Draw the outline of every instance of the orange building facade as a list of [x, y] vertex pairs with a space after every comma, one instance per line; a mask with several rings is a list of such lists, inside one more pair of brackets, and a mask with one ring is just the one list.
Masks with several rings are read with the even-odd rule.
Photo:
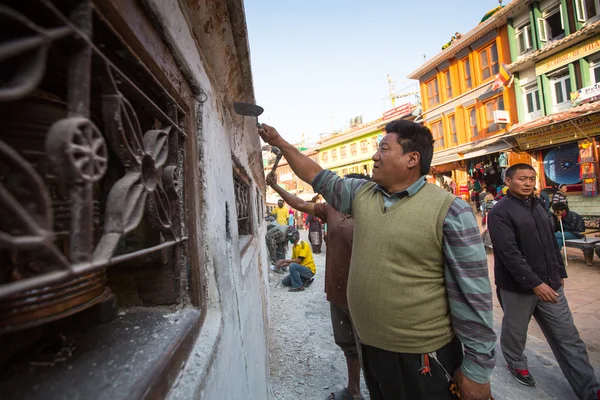
[[511, 59], [506, 16], [512, 5], [521, 1], [516, 0], [455, 41], [449, 46], [410, 74], [409, 78], [419, 80], [422, 103], [422, 116], [424, 124], [429, 127], [435, 139], [432, 175], [440, 185], [448, 184], [453, 192], [466, 198], [471, 178], [480, 179], [482, 184], [498, 186], [501, 182], [500, 177], [511, 147], [504, 139], [512, 123], [519, 122], [513, 87], [509, 84], [494, 87], [494, 83], [504, 64], [509, 64]]

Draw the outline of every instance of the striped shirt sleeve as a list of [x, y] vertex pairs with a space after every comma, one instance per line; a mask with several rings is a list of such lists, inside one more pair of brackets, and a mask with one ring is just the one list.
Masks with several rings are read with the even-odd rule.
[[453, 326], [457, 336], [464, 346], [464, 357], [461, 370], [464, 375], [475, 382], [482, 383], [489, 382], [491, 374], [495, 365], [495, 349], [496, 337], [493, 327], [493, 301], [485, 251], [477, 222], [470, 205], [457, 197], [452, 204], [444, 221], [443, 230], [443, 247], [445, 258], [445, 272], [447, 291], [452, 318]]
[[353, 178], [341, 178], [335, 173], [329, 170], [323, 170], [313, 179], [312, 186], [314, 191], [322, 195], [328, 204], [338, 211], [345, 214], [352, 215], [352, 203], [355, 195], [362, 186], [369, 181], [366, 180]]

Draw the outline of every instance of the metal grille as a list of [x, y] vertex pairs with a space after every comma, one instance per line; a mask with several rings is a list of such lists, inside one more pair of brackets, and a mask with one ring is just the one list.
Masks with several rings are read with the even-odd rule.
[[[183, 165], [185, 132], [183, 124], [185, 113], [139, 62], [134, 68], [135, 55], [127, 53], [125, 44], [117, 53], [121, 60], [106, 51], [105, 40], [118, 41], [116, 36], [92, 37], [92, 21], [98, 21], [93, 31], [111, 32], [89, 1], [60, 1], [40, 0], [34, 8], [23, 4], [21, 9], [0, 5], [0, 16], [4, 23], [0, 30], [0, 110], [22, 110], [24, 105], [53, 102], [56, 112], [43, 114], [50, 127], [37, 135], [39, 143], [27, 138], [36, 132], [30, 125], [42, 118], [31, 109], [30, 121], [13, 122], [13, 136], [8, 129], [0, 132], [0, 310], [3, 302], [49, 286], [101, 270], [108, 266], [181, 244], [185, 237], [180, 215], [184, 199], [178, 166]], [[156, 233], [157, 240], [144, 242], [132, 251], [122, 240], [135, 230], [142, 228]], [[144, 91], [139, 87], [140, 76], [145, 78]]]
[[241, 177], [234, 173], [234, 178], [233, 176], [235, 193], [238, 228], [238, 233], [240, 236], [245, 235], [249, 235], [252, 233], [251, 228], [251, 217], [250, 194], [249, 184], [244, 181]]

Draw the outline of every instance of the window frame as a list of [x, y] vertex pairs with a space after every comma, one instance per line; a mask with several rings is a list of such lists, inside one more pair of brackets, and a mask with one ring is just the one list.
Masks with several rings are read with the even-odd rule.
[[442, 119], [434, 121], [429, 124], [429, 128], [435, 141], [434, 144], [434, 150], [441, 149], [445, 148], [444, 131]]
[[[495, 97], [484, 102], [482, 105], [485, 115], [485, 119], [487, 127], [488, 127], [488, 131], [493, 131], [497, 130], [495, 126], [494, 119], [494, 114], [493, 116], [494, 111], [505, 110], [505, 107], [503, 94], [498, 95], [500, 96]], [[489, 113], [490, 109], [487, 107], [490, 105], [494, 105]], [[499, 106], [500, 102], [502, 103], [502, 107]]]
[[[430, 108], [439, 105], [441, 102], [439, 90], [439, 81], [437, 76], [436, 76], [425, 83], [426, 89], [427, 103]], [[430, 83], [435, 88], [436, 92], [431, 96], [430, 95]], [[434, 104], [431, 99], [435, 99], [436, 101]]]
[[[479, 71], [481, 82], [485, 82], [495, 78], [494, 77], [499, 73], [500, 64], [499, 61], [498, 44], [495, 40], [477, 52], [478, 56], [479, 67]], [[488, 64], [483, 68], [482, 61], [482, 54], [485, 53]], [[495, 62], [492, 62], [492, 48], [495, 48], [496, 59]], [[489, 77], [484, 77], [484, 71], [489, 71]]]
[[588, 59], [590, 76], [590, 80], [592, 84], [596, 84], [600, 83], [600, 78], [597, 82], [596, 80], [594, 72], [595, 69], [600, 69], [600, 56], [596, 56], [595, 58], [590, 58]]
[[366, 153], [368, 150], [368, 143], [366, 139], [365, 140], [361, 140], [360, 144], [361, 152], [362, 153]]
[[450, 99], [453, 97], [451, 80], [451, 73], [449, 68], [442, 72], [442, 74], [444, 78], [445, 90], [445, 94], [446, 100]]
[[[570, 92], [572, 89], [572, 82], [570, 74], [568, 72], [563, 75], [556, 75], [553, 77], [549, 77], [549, 81], [552, 94], [552, 98], [553, 112], [557, 112], [570, 107], [571, 100], [570, 99]], [[562, 102], [558, 103], [557, 93], [556, 88], [556, 83], [561, 83], [561, 87], [564, 98]], [[569, 83], [570, 89], [568, 91], [565, 84], [568, 79]], [[570, 106], [565, 106], [568, 104]]]
[[458, 132], [456, 128], [456, 118], [455, 114], [452, 114], [447, 117], [448, 122], [450, 143], [452, 145], [458, 144]]
[[337, 160], [338, 156], [337, 158], [337, 149], [332, 149], [331, 151], [332, 155], [332, 159], [333, 161]]
[[345, 145], [340, 147], [340, 157], [341, 159], [345, 159], [347, 156], [347, 146]]
[[[575, 0], [575, 17], [579, 23], [585, 23], [592, 19], [600, 17], [600, 0]], [[593, 2], [596, 9], [596, 14], [591, 17], [587, 15], [587, 5], [589, 1]]]
[[328, 160], [328, 153], [329, 152], [325, 151], [321, 153], [321, 161], [323, 162], [327, 162]]
[[472, 63], [469, 55], [461, 60], [462, 70], [463, 76], [464, 74], [463, 81], [465, 87], [465, 90], [469, 90], [473, 88], [473, 82]]
[[357, 143], [351, 143], [350, 146], [350, 152], [351, 156], [353, 156], [357, 155]]
[[[479, 137], [479, 130], [477, 114], [477, 110], [475, 106], [471, 106], [473, 107], [467, 108], [467, 117], [469, 128], [469, 132], [471, 136], [471, 138], [475, 138]], [[473, 116], [474, 118], [474, 122], [475, 124], [473, 126]]]
[[[564, 22], [563, 15], [562, 4], [558, 4], [558, 6], [550, 8], [550, 9], [543, 12], [542, 17], [537, 20], [538, 24], [539, 40], [545, 42], [549, 42], [560, 39], [561, 34], [564, 38], [565, 32]], [[549, 38], [547, 33], [549, 29], [547, 19], [558, 13], [563, 33]]]
[[[516, 29], [516, 36], [519, 54], [519, 55], [523, 55], [533, 49], [532, 31], [531, 26], [529, 22], [527, 22]], [[523, 50], [521, 47], [520, 37], [524, 35], [527, 43], [526, 44], [527, 47]]]
[[[523, 87], [523, 100], [525, 111], [526, 117], [526, 121], [530, 121], [540, 116], [541, 116], [541, 104], [539, 90], [537, 83], [533, 85]], [[528, 107], [529, 103], [527, 97], [532, 94], [532, 104], [533, 106], [537, 105], [537, 109], [530, 112]], [[533, 94], [537, 94], [534, 97]]]

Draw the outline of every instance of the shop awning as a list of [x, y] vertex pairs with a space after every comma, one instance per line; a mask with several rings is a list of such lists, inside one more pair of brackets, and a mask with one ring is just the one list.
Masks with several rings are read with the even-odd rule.
[[495, 153], [510, 150], [513, 146], [506, 141], [508, 134], [507, 133], [481, 140], [476, 142], [472, 142], [449, 149], [434, 153], [432, 162], [432, 166], [440, 165], [457, 161], [464, 160]]
[[538, 118], [532, 121], [519, 124], [513, 126], [508, 133], [509, 136], [514, 138], [521, 150], [525, 150], [543, 147], [585, 138], [585, 137], [598, 135], [600, 131], [600, 101], [596, 101], [578, 106], [563, 112], [561, 112]]

